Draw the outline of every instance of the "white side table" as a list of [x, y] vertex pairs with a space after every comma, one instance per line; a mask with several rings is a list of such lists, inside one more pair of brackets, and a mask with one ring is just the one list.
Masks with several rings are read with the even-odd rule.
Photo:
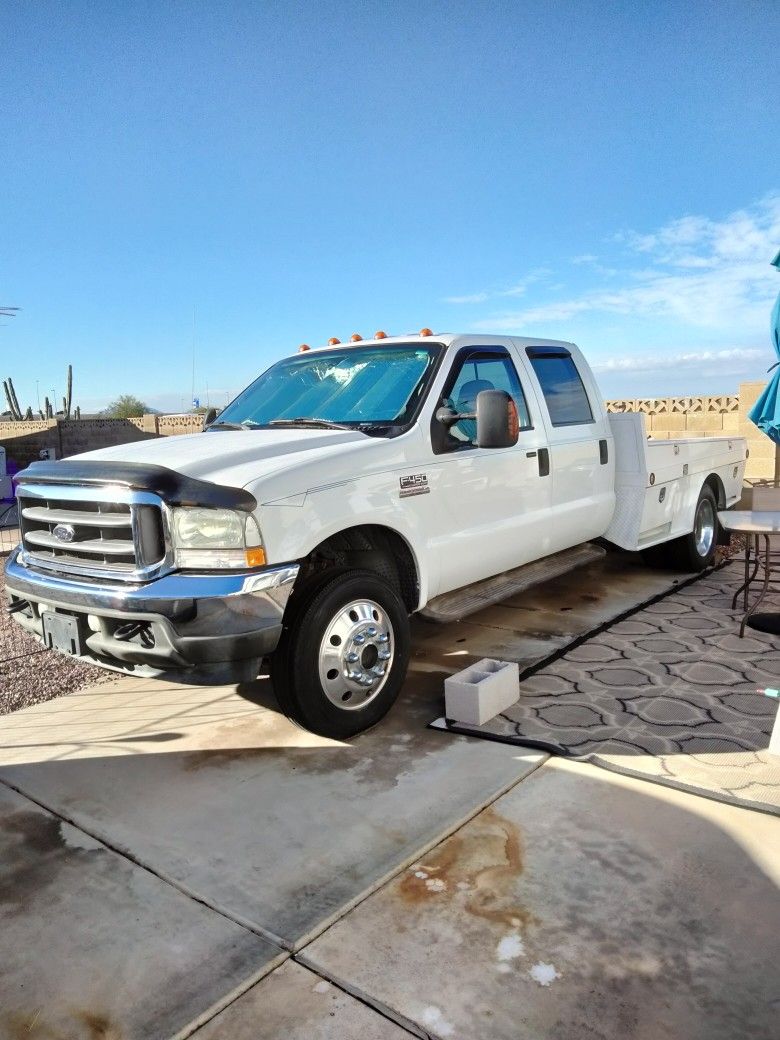
[[[750, 555], [747, 551], [745, 558], [745, 583], [736, 591], [731, 606], [735, 607], [740, 593], [743, 593], [743, 603], [745, 611], [740, 627], [739, 635], [743, 638], [746, 624], [750, 616], [754, 614], [765, 597], [769, 587], [771, 576], [770, 535], [780, 536], [780, 511], [765, 511], [723, 511], [718, 513], [718, 519], [725, 530], [736, 532], [752, 536], [754, 545], [755, 561], [752, 574], [750, 572]], [[760, 539], [764, 539], [763, 566], [764, 571], [762, 588], [754, 603], [748, 607], [749, 587], [756, 578], [761, 560]]]

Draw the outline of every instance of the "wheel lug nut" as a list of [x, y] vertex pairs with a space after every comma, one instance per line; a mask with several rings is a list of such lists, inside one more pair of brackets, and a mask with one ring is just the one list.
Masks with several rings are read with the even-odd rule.
[[390, 651], [388, 650], [383, 650], [378, 653], [379, 660], [388, 660], [391, 656]]
[[365, 641], [365, 636], [361, 634], [359, 634], [354, 637], [354, 642], [359, 645], [362, 645]]
[[371, 637], [376, 636], [377, 632], [377, 630], [375, 626], [371, 626], [366, 630], [366, 634]]
[[389, 638], [389, 636], [385, 633], [380, 633], [378, 636], [378, 642], [383, 643], [384, 643], [388, 642]]
[[346, 658], [347, 662], [352, 663], [356, 663], [359, 659], [359, 655], [353, 651], [348, 654]]

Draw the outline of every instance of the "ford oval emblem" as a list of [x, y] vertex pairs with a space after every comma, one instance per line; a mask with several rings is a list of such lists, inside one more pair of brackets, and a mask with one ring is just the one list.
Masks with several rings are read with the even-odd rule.
[[54, 528], [52, 533], [58, 540], [67, 543], [73, 542], [75, 535], [75, 530], [73, 526], [69, 524], [57, 524]]

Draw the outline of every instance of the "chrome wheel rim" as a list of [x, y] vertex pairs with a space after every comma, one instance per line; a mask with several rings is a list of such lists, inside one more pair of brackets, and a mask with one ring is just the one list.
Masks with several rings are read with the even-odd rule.
[[697, 512], [694, 536], [697, 552], [702, 559], [709, 554], [715, 538], [715, 512], [710, 499], [703, 499]]
[[392, 624], [385, 610], [373, 600], [361, 599], [351, 602], [339, 610], [327, 626], [319, 649], [319, 677], [322, 688], [329, 701], [340, 709], [349, 711], [363, 708], [376, 698], [388, 680], [393, 665], [395, 640]]

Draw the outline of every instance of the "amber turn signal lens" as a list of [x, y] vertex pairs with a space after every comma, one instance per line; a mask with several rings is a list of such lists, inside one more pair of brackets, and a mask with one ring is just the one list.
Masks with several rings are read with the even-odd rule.
[[350, 337], [350, 341], [353, 342], [357, 342], [362, 341], [362, 337], [361, 335], [357, 333], [353, 333]]
[[305, 352], [310, 350], [311, 349], [309, 345], [305, 344], [301, 344], [298, 349], [298, 352]]
[[335, 337], [331, 337], [328, 341], [328, 345], [330, 346], [335, 345], [339, 345], [341, 341], [337, 338]]
[[247, 549], [245, 554], [247, 566], [252, 567], [259, 567], [265, 565], [266, 561], [266, 556], [263, 547], [253, 548]]
[[519, 435], [519, 416], [517, 407], [514, 400], [510, 399], [508, 406], [508, 432], [510, 437], [516, 440]]
[[433, 335], [432, 330], [428, 329], [430, 328], [424, 327], [426, 328], [421, 329], [419, 334], [424, 337], [431, 336]]
[[382, 339], [387, 338], [387, 334], [383, 331], [380, 330], [374, 333], [374, 339]]

